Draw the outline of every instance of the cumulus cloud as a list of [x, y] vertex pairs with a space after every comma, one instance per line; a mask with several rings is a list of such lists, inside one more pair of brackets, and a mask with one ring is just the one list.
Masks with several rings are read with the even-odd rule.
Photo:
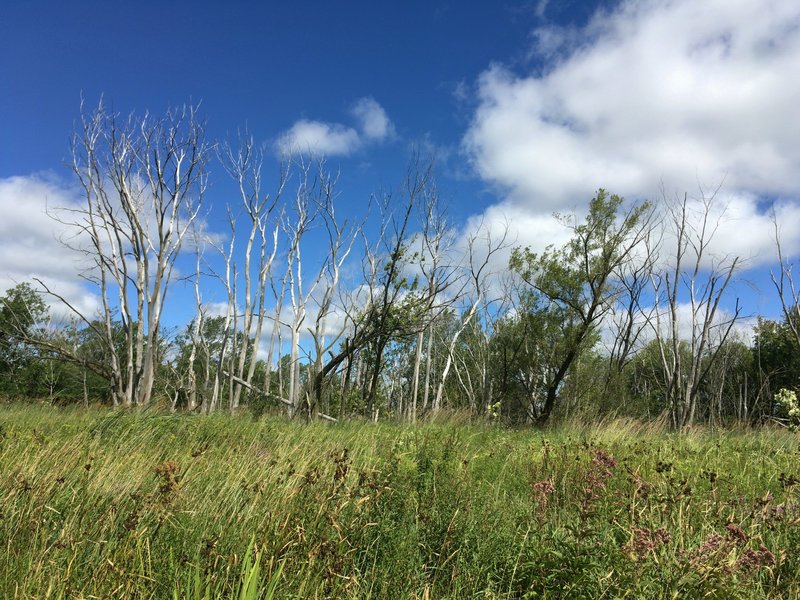
[[[712, 187], [724, 182], [719, 198], [728, 211], [717, 241], [722, 251], [729, 248], [756, 261], [772, 259], [774, 234], [766, 206], [777, 198], [778, 218], [797, 221], [800, 192], [800, 121], [796, 118], [800, 89], [800, 5], [791, 0], [695, 0], [649, 1], [627, 0], [612, 10], [598, 13], [584, 30], [545, 27], [535, 32], [536, 50], [550, 67], [536, 73], [516, 73], [501, 65], [492, 65], [477, 81], [478, 107], [462, 143], [477, 173], [505, 196], [504, 208], [541, 215], [583, 207], [600, 186], [630, 198], [659, 199], [662, 182], [670, 190], [694, 192], [699, 186]], [[790, 251], [800, 251], [800, 238], [793, 236]]]
[[394, 133], [394, 126], [382, 106], [371, 97], [358, 99], [351, 109], [351, 114], [357, 122], [356, 128], [341, 124], [303, 119], [299, 120], [278, 138], [275, 147], [280, 153], [287, 154], [308, 152], [328, 156], [346, 156], [352, 154], [370, 142], [377, 143], [390, 138]]
[[394, 127], [384, 109], [372, 98], [362, 98], [354, 104], [352, 111], [353, 116], [359, 121], [361, 133], [364, 137], [372, 140], [381, 141], [394, 134]]
[[[79, 254], [66, 250], [61, 241], [75, 234], [68, 226], [58, 223], [47, 213], [54, 210], [75, 207], [80, 200], [76, 192], [52, 177], [40, 175], [26, 177], [20, 176], [0, 179], [0, 213], [3, 217], [0, 221], [0, 289], [6, 290], [22, 282], [30, 282], [35, 278], [41, 279], [57, 293], [63, 296], [86, 315], [94, 315], [100, 306], [98, 297], [86, 289], [78, 275], [88, 266]], [[51, 306], [56, 312], [63, 313], [63, 308], [56, 302]]]
[[355, 129], [338, 124], [333, 124], [316, 121], [303, 120], [296, 122], [290, 129], [280, 136], [277, 145], [279, 151], [286, 154], [308, 152], [330, 156], [339, 155], [348, 155], [355, 151], [361, 144], [362, 140], [359, 134]]
[[[457, 255], [465, 256], [469, 253], [470, 239], [474, 238], [472, 250], [477, 264], [488, 258], [486, 271], [493, 274], [491, 281], [492, 293], [497, 292], [503, 283], [503, 275], [507, 270], [513, 247], [526, 247], [539, 254], [551, 245], [559, 247], [568, 241], [570, 232], [566, 225], [549, 214], [537, 213], [525, 207], [509, 202], [503, 202], [487, 208], [483, 214], [471, 217], [455, 240], [454, 248]], [[490, 244], [497, 249], [488, 257]]]

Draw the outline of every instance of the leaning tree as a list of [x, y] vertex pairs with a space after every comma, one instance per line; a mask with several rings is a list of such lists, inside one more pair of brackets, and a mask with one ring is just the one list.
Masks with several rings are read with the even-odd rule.
[[623, 199], [601, 189], [591, 201], [585, 222], [578, 224], [571, 218], [562, 219], [572, 232], [571, 239], [561, 248], [548, 248], [543, 254], [535, 254], [527, 248], [516, 248], [512, 255], [510, 267], [525, 282], [525, 307], [547, 330], [558, 329], [557, 340], [549, 344], [544, 372], [544, 397], [540, 407], [536, 407], [536, 419], [543, 423], [549, 419], [570, 369], [591, 344], [597, 329], [622, 294], [622, 271], [627, 264], [637, 259], [637, 250], [643, 243], [650, 229], [652, 211], [648, 202], [623, 210]]

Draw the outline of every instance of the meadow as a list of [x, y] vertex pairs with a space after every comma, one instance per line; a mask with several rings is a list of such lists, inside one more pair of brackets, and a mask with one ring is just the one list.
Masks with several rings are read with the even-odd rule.
[[11, 405], [0, 407], [0, 598], [624, 598], [800, 598], [800, 436], [782, 430], [695, 430], [677, 434], [634, 422], [557, 426], [544, 431], [451, 420], [411, 426], [380, 423], [305, 424], [284, 419], [71, 409]]

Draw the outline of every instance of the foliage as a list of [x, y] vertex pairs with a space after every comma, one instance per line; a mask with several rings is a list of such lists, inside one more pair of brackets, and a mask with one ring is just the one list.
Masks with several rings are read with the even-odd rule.
[[[602, 419], [617, 415], [657, 420], [669, 406], [676, 387], [666, 375], [686, 380], [694, 369], [692, 420], [719, 426], [734, 422], [754, 424], [777, 415], [773, 397], [779, 390], [800, 388], [800, 348], [788, 321], [758, 320], [753, 341], [729, 338], [698, 351], [685, 341], [644, 341], [658, 324], [645, 305], [655, 301], [634, 294], [660, 277], [644, 248], [652, 217], [648, 204], [626, 206], [622, 198], [601, 191], [590, 201], [586, 218], [560, 217], [572, 234], [567, 243], [539, 254], [518, 247], [511, 256], [509, 279], [467, 292], [448, 257], [439, 255], [438, 276], [426, 271], [434, 253], [413, 232], [413, 198], [428, 184], [427, 173], [405, 203], [386, 202], [382, 236], [364, 252], [362, 280], [350, 305], [344, 292], [337, 301], [347, 324], [343, 334], [321, 336], [314, 343], [327, 341], [328, 349], [304, 347], [284, 356], [286, 342], [265, 361], [253, 360], [253, 370], [241, 392], [237, 364], [250, 364], [259, 345], [246, 337], [236, 319], [206, 315], [201, 307], [201, 327], [192, 321], [174, 336], [153, 334], [138, 345], [140, 323], [112, 314], [110, 320], [53, 322], [41, 298], [30, 284], [19, 284], [0, 299], [0, 393], [3, 399], [34, 399], [59, 404], [110, 402], [129, 389], [112, 368], [115, 363], [141, 363], [154, 337], [152, 402], [179, 410], [248, 409], [254, 417], [285, 411], [290, 381], [296, 378], [294, 412], [312, 419], [321, 413], [342, 419], [360, 415], [387, 420], [407, 420], [440, 410], [468, 410], [472, 418], [506, 424], [544, 424], [550, 419]], [[640, 325], [644, 335], [608, 342], [610, 320], [620, 331]]]
[[47, 311], [46, 305], [29, 283], [22, 283], [6, 291], [0, 302], [0, 371], [3, 375], [2, 382], [3, 393], [14, 395], [25, 392], [25, 371], [36, 358], [36, 350], [26, 341], [33, 333], [34, 327], [46, 319]]
[[777, 405], [779, 414], [788, 420], [789, 424], [789, 428], [793, 431], [800, 429], [800, 406], [798, 403], [796, 392], [783, 388], [776, 394], [774, 399]]
[[783, 388], [790, 389], [800, 388], [800, 348], [794, 335], [787, 321], [776, 321], [764, 319], [759, 319], [755, 329], [753, 349], [759, 370], [767, 381], [770, 392], [770, 397]]
[[572, 228], [572, 237], [562, 248], [551, 247], [539, 256], [528, 249], [517, 248], [512, 255], [509, 267], [524, 280], [528, 288], [523, 298], [525, 318], [534, 320], [532, 330], [547, 353], [536, 358], [544, 375], [545, 396], [540, 410], [535, 411], [537, 420], [546, 421], [553, 410], [560, 388], [574, 362], [596, 343], [597, 329], [604, 315], [608, 312], [620, 293], [614, 279], [624, 265], [631, 260], [633, 251], [642, 241], [649, 208], [647, 203], [634, 207], [622, 214], [623, 199], [601, 189], [590, 202], [588, 214], [583, 223], [573, 225], [569, 219], [561, 219]]

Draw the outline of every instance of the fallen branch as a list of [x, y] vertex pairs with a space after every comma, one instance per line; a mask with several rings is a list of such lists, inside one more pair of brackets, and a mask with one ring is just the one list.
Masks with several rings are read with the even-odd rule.
[[[223, 370], [223, 373], [227, 376], [232, 377], [233, 380], [252, 392], [277, 400], [288, 406], [293, 407], [293, 403], [286, 399], [271, 393], [260, 390], [248, 383], [244, 380]], [[324, 413], [318, 412], [317, 416], [324, 420], [335, 423], [339, 420]]]

